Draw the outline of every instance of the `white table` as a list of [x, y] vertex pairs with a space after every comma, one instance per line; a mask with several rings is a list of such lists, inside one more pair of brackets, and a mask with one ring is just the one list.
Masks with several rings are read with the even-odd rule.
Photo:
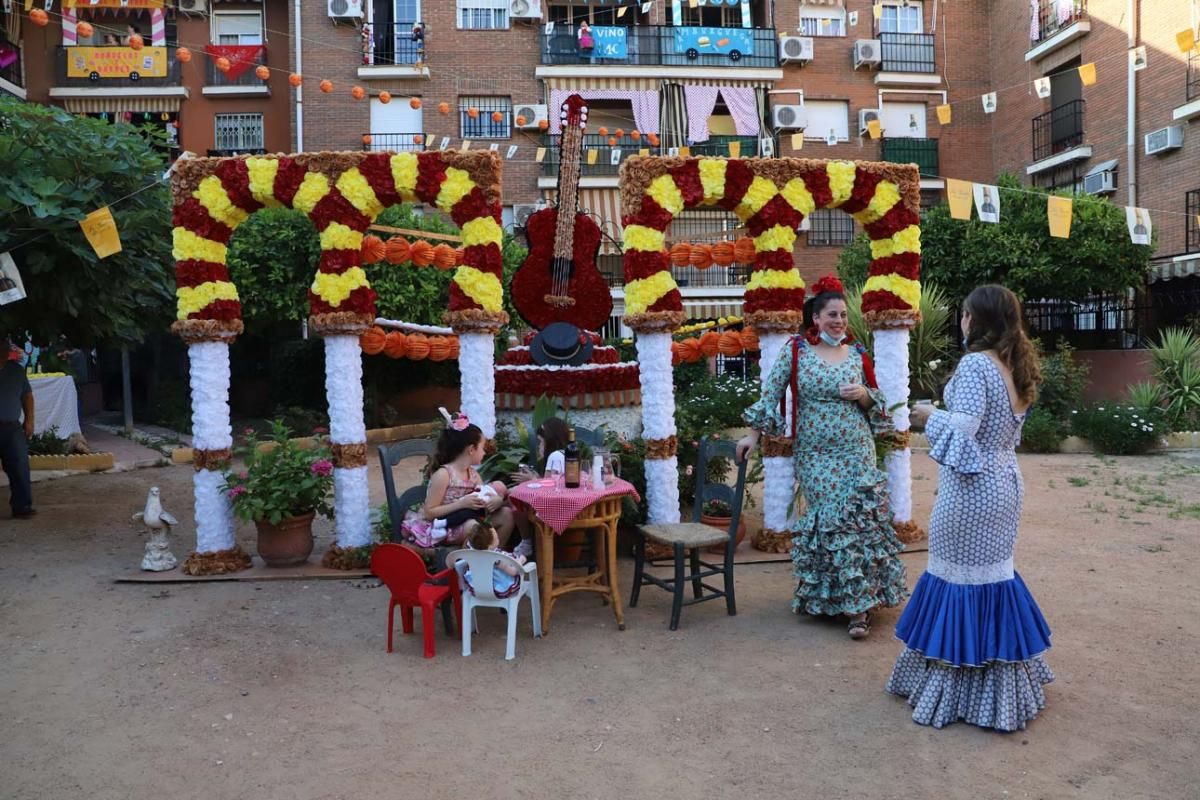
[[35, 435], [43, 433], [52, 426], [56, 426], [59, 437], [64, 438], [81, 433], [78, 411], [77, 391], [72, 376], [38, 378], [31, 375], [30, 380], [34, 398]]

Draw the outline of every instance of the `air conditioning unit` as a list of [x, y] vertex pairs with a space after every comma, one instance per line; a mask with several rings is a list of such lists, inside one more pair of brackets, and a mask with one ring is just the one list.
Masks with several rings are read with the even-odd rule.
[[773, 105], [771, 111], [772, 127], [778, 130], [790, 129], [795, 130], [804, 130], [807, 126], [807, 115], [803, 105], [792, 105]]
[[536, 204], [513, 204], [513, 226], [519, 228], [524, 228], [532, 215], [540, 209], [540, 206]]
[[814, 44], [812, 37], [792, 36], [786, 36], [781, 39], [779, 47], [779, 63], [783, 64], [791, 62], [807, 63], [813, 59]]
[[855, 70], [864, 65], [871, 66], [879, 66], [881, 63], [881, 44], [880, 40], [856, 40], [854, 48], [854, 54]]
[[1117, 190], [1115, 172], [1112, 170], [1105, 170], [1086, 175], [1083, 180], [1083, 189], [1085, 193], [1096, 195], [1113, 193]]
[[876, 109], [865, 108], [859, 110], [859, 115], [858, 119], [859, 125], [859, 134], [863, 133], [868, 130], [868, 126], [871, 121], [881, 121], [880, 110]]
[[1145, 155], [1152, 155], [1167, 152], [1182, 147], [1183, 141], [1183, 131], [1182, 126], [1171, 126], [1145, 134]]
[[548, 120], [548, 109], [546, 105], [525, 104], [527, 105], [518, 105], [514, 107], [513, 117], [514, 121], [519, 117], [524, 117], [524, 124], [515, 124], [518, 129], [539, 129], [541, 120]]
[[362, 0], [327, 0], [327, 9], [328, 17], [336, 19], [341, 18], [361, 18], [363, 15]]
[[530, 20], [535, 19], [540, 20], [542, 17], [541, 0], [509, 0], [509, 7], [508, 12], [510, 18]]
[[176, 6], [179, 11], [186, 13], [204, 13], [207, 9], [207, 0], [177, 0]]

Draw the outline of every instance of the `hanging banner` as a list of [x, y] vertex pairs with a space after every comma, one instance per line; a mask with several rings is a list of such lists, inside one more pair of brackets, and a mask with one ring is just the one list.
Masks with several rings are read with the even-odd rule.
[[867, 127], [868, 134], [871, 139], [879, 139], [882, 134], [881, 124], [879, 119], [868, 120]]
[[130, 79], [166, 77], [168, 73], [167, 47], [144, 47], [140, 50], [124, 47], [102, 47], [75, 46], [67, 48], [67, 78], [85, 78], [95, 81], [106, 79]]
[[1147, 209], [1132, 207], [1126, 207], [1127, 226], [1129, 230], [1132, 243], [1139, 245], [1150, 245], [1152, 241], [1152, 223]]
[[627, 43], [628, 28], [616, 26], [596, 26], [591, 28], [594, 41], [593, 57], [608, 59], [620, 60], [628, 58]]
[[228, 60], [231, 66], [225, 74], [230, 80], [234, 80], [265, 59], [265, 45], [209, 45], [205, 48], [205, 52], [212, 60], [223, 57]]
[[1036, 94], [1041, 99], [1046, 99], [1050, 97], [1052, 89], [1050, 77], [1043, 77], [1035, 80], [1034, 83]]
[[940, 126], [941, 125], [947, 125], [951, 124], [952, 118], [952, 107], [947, 104], [937, 105], [936, 111]]
[[696, 55], [729, 54], [736, 52], [741, 56], [754, 55], [754, 40], [751, 32], [744, 29], [730, 28], [682, 26], [674, 29], [674, 49], [676, 53], [685, 53], [692, 57], [693, 51]]
[[955, 179], [946, 179], [946, 190], [952, 219], [960, 220], [971, 220], [971, 208], [973, 200], [972, 182]]
[[85, 235], [98, 257], [102, 259], [122, 251], [122, 246], [116, 224], [109, 207], [105, 206], [89, 214], [79, 223]]
[[1071, 229], [1073, 202], [1071, 198], [1059, 196], [1048, 196], [1047, 208], [1050, 236], [1058, 238], [1069, 238]]
[[728, 141], [728, 154], [729, 158], [734, 159], [740, 158], [740, 149], [741, 145], [740, 141], [734, 140]]
[[996, 109], [997, 95], [994, 91], [993, 92], [982, 95], [982, 103], [984, 112], [988, 114], [994, 113]]
[[1129, 52], [1130, 61], [1134, 71], [1140, 71], [1147, 66], [1147, 51], [1146, 46], [1142, 45], [1130, 51]]
[[1097, 79], [1096, 72], [1096, 66], [1094, 62], [1090, 62], [1082, 65], [1078, 68], [1078, 73], [1083, 86], [1090, 86], [1095, 84]]
[[24, 299], [26, 295], [19, 271], [10, 253], [0, 253], [0, 305], [6, 305]]
[[1195, 33], [1193, 27], [1177, 32], [1176, 37], [1177, 45], [1182, 53], [1188, 53], [1195, 47], [1196, 41]]
[[974, 184], [973, 191], [976, 211], [980, 220], [986, 223], [1000, 223], [1000, 194], [996, 186], [980, 184]]
[[803, 147], [805, 134], [802, 132], [791, 134], [791, 146], [794, 151], [800, 151]]

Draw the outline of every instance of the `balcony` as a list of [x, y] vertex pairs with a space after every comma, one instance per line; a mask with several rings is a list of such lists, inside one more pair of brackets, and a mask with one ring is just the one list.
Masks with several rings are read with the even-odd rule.
[[883, 138], [882, 143], [882, 160], [889, 162], [903, 164], [914, 163], [918, 166], [922, 179], [932, 179], [939, 177], [939, 140], [924, 138]]
[[1200, 52], [1193, 50], [1188, 56], [1186, 97], [1189, 102], [1200, 98]]
[[[107, 47], [76, 46], [57, 48], [55, 88], [116, 89], [137, 89], [136, 94], [150, 94], [142, 90], [160, 87], [182, 88], [180, 65], [175, 58], [175, 47], [145, 47], [140, 50], [124, 47]], [[51, 96], [61, 96], [52, 90]]]
[[1079, 99], [1056, 107], [1050, 111], [1035, 117], [1032, 121], [1033, 166], [1039, 166], [1038, 162], [1055, 162], [1044, 164], [1046, 168], [1077, 159], [1070, 155], [1075, 151], [1088, 150], [1087, 155], [1082, 157], [1090, 157], [1090, 148], [1084, 147], [1084, 122], [1085, 100]]
[[1087, 34], [1090, 30], [1090, 23], [1087, 12], [1087, 0], [1038, 0], [1037, 9], [1038, 18], [1035, 38], [1031, 35], [1031, 45], [1025, 56], [1026, 61], [1040, 59], [1067, 44]]
[[1200, 188], [1185, 193], [1185, 208], [1186, 214], [1185, 221], [1186, 253], [1200, 253]]
[[[427, 148], [427, 137], [420, 133], [373, 132], [363, 135], [362, 150], [367, 151], [377, 152], [384, 151], [394, 152], [411, 151], [421, 151]], [[421, 137], [421, 142], [417, 141], [417, 137]]]
[[411, 21], [404, 21], [389, 25], [378, 25], [372, 32], [364, 53], [364, 65], [358, 68], [358, 77], [365, 79], [423, 78], [429, 76], [429, 70], [423, 65], [427, 33], [422, 23]]
[[603, 31], [620, 31], [618, 35], [607, 37], [595, 29], [596, 47], [590, 52], [579, 50], [577, 32], [573, 26], [559, 24], [549, 36], [543, 31], [539, 34], [540, 64], [548, 65], [718, 67], [778, 69], [777, 38], [774, 28], [719, 28], [720, 38], [698, 35], [699, 30], [715, 30], [670, 26], [605, 27]]
[[[650, 149], [652, 153], [663, 155], [667, 153], [666, 147], [650, 148], [643, 138], [636, 142], [627, 136], [619, 140], [615, 146], [608, 144], [611, 137], [595, 134], [585, 134], [583, 138], [583, 157], [580, 174], [585, 177], [609, 176], [614, 178], [618, 175], [621, 163], [630, 156], [638, 154], [641, 149]], [[759, 139], [755, 136], [711, 136], [708, 141], [690, 145], [691, 156], [729, 156], [729, 142], [737, 141], [741, 146], [740, 157], [753, 157], [759, 155]], [[546, 177], [556, 177], [559, 171], [560, 153], [558, 135], [545, 135], [542, 143], [547, 149], [547, 155], [542, 163], [541, 176]], [[597, 151], [596, 163], [592, 164], [587, 163], [587, 153], [590, 149]], [[614, 162], [614, 151], [619, 152]]]
[[[206, 96], [270, 96], [270, 90], [267, 82], [256, 76], [255, 69], [262, 64], [257, 63], [235, 76], [230, 76], [215, 67], [216, 60], [212, 58], [205, 58], [206, 82], [202, 92]], [[261, 59], [265, 60], [266, 54], [264, 49]]]
[[931, 34], [897, 33], [883, 32], [877, 35], [881, 43], [881, 70], [885, 72], [931, 74], [936, 73], [935, 56], [935, 36]]

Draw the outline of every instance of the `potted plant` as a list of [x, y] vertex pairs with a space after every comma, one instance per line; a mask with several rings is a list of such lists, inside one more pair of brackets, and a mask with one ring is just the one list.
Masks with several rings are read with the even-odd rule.
[[[728, 502], [718, 499], [708, 499], [701, 507], [701, 523], [727, 532], [732, 521], [732, 510]], [[746, 534], [746, 526], [744, 518], [740, 518], [736, 533], [735, 548], [742, 542]], [[726, 545], [720, 544], [708, 548], [710, 552], [723, 553]]]
[[243, 443], [234, 453], [245, 461], [243, 471], [227, 473], [224, 488], [231, 500], [235, 515], [240, 519], [254, 522], [258, 532], [258, 554], [268, 566], [283, 566], [304, 563], [313, 550], [312, 523], [315, 515], [332, 516], [333, 467], [326, 437], [318, 435], [307, 446], [292, 440], [287, 426], [278, 420], [272, 423], [272, 434], [266, 442], [260, 441], [252, 428], [245, 431]]

